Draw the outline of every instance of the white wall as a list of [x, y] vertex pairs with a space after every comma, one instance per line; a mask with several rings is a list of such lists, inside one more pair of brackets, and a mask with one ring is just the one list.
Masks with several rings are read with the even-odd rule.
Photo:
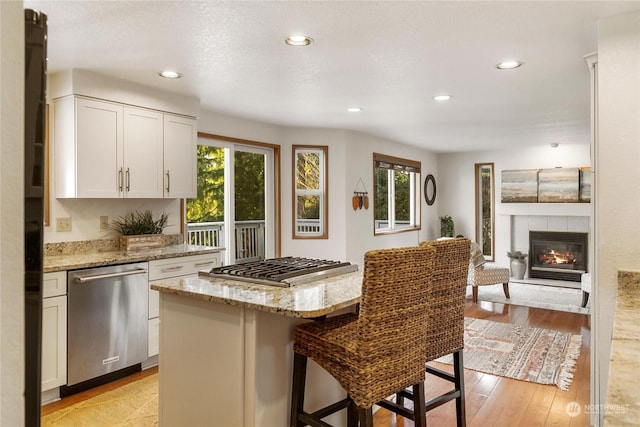
[[[344, 190], [342, 196], [344, 203], [344, 221], [346, 225], [345, 236], [346, 241], [347, 259], [353, 262], [362, 263], [364, 252], [374, 249], [416, 245], [421, 241], [435, 238], [439, 236], [439, 221], [436, 214], [440, 192], [437, 193], [436, 202], [431, 206], [427, 206], [423, 196], [422, 187], [425, 177], [430, 173], [437, 176], [436, 163], [436, 155], [428, 151], [365, 134], [356, 132], [348, 132], [347, 137], [345, 154], [347, 159]], [[418, 231], [411, 231], [399, 233], [374, 236], [373, 231], [374, 214], [373, 209], [373, 152], [404, 158], [421, 162], [420, 204], [422, 229]], [[368, 210], [361, 209], [354, 211], [351, 204], [351, 198], [361, 177], [370, 198], [370, 206]]]
[[23, 184], [24, 178], [23, 159], [24, 123], [23, 119], [24, 89], [24, 15], [22, 1], [4, 2], [0, 3], [0, 344], [0, 426], [19, 426], [24, 424], [24, 315], [24, 267]]
[[[476, 163], [494, 163], [495, 199], [495, 261], [507, 265], [506, 251], [525, 248], [511, 248], [510, 234], [512, 225], [510, 211], [515, 204], [504, 204], [500, 202], [502, 170], [549, 168], [558, 167], [579, 167], [591, 165], [589, 141], [578, 141], [571, 144], [561, 144], [558, 148], [553, 148], [546, 144], [532, 147], [504, 150], [442, 154], [437, 156], [438, 172], [436, 178], [438, 185], [438, 216], [450, 215], [454, 218], [456, 232], [475, 239], [475, 180], [474, 176]], [[588, 205], [581, 207], [553, 204], [537, 213], [552, 217], [577, 216], [589, 212]], [[542, 204], [525, 206], [524, 213], [528, 210], [540, 210]], [[517, 204], [522, 208], [524, 204]]]
[[[110, 230], [104, 231], [100, 229], [100, 216], [108, 216], [110, 222], [135, 210], [145, 210], [150, 209], [156, 217], [163, 212], [169, 213], [168, 225], [163, 234], [175, 234], [180, 232], [180, 200], [172, 199], [58, 199], [53, 196], [50, 202], [50, 225], [45, 228], [44, 243], [50, 243], [102, 239], [117, 237], [118, 234]], [[71, 232], [56, 232], [56, 218], [71, 218], [72, 228]]]
[[598, 403], [605, 403], [608, 382], [609, 362], [618, 270], [640, 270], [640, 13], [632, 13], [599, 21], [598, 47], [599, 127], [596, 157], [597, 161], [596, 179], [597, 195], [595, 221], [599, 258], [597, 262], [598, 275], [594, 283], [596, 318], [595, 342], [590, 352], [599, 355], [596, 368], [599, 372], [596, 382]]
[[[423, 180], [427, 173], [436, 173], [436, 155], [417, 148], [357, 132], [343, 130], [282, 127], [203, 110], [197, 127], [202, 132], [281, 145], [281, 175], [282, 256], [292, 255], [344, 260], [361, 263], [364, 252], [371, 249], [415, 245], [422, 240], [437, 237], [438, 220], [436, 215], [437, 203], [429, 208], [421, 197], [423, 230], [373, 237], [373, 168], [372, 153], [377, 152], [422, 161]], [[292, 239], [292, 186], [292, 160], [291, 145], [329, 145], [329, 239]], [[371, 200], [370, 209], [353, 211], [351, 200], [359, 178], [362, 178]]]
[[[347, 160], [345, 147], [348, 143], [346, 132], [342, 130], [299, 128], [287, 128], [282, 141], [282, 163], [281, 167], [282, 185], [282, 255], [313, 257], [336, 260], [346, 260], [346, 223], [344, 218], [346, 185], [345, 174]], [[328, 145], [328, 189], [329, 193], [328, 206], [328, 239], [293, 239], [293, 191], [292, 187], [293, 177], [293, 160], [292, 145]], [[349, 196], [349, 205], [352, 203]]]

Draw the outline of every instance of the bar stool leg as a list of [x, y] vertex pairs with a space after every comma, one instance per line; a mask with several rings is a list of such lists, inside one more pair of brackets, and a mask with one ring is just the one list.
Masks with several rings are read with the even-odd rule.
[[457, 427], [466, 427], [466, 421], [465, 399], [464, 380], [463, 353], [463, 349], [453, 353], [454, 371], [454, 379], [455, 389], [460, 391], [460, 396], [456, 400], [456, 411]]
[[426, 427], [427, 425], [426, 419], [425, 400], [425, 387], [424, 382], [413, 385], [414, 405], [414, 423], [415, 427]]
[[372, 408], [365, 409], [361, 408], [357, 408], [359, 421], [359, 426], [362, 427], [373, 427], [373, 421]]
[[350, 400], [350, 403], [347, 409], [347, 427], [357, 427], [358, 425], [358, 409], [353, 401], [354, 400]]
[[290, 427], [301, 427], [305, 425], [304, 423], [298, 421], [298, 414], [303, 412], [304, 404], [304, 394], [306, 377], [307, 357], [298, 353], [294, 353], [294, 366], [293, 373], [292, 396], [291, 406]]

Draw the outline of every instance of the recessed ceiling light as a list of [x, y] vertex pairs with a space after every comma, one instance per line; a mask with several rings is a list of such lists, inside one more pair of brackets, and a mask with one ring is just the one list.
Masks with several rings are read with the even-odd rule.
[[360, 107], [350, 107], [346, 109], [348, 110], [346, 111], [351, 112], [360, 112], [364, 109]]
[[158, 73], [161, 77], [173, 79], [176, 79], [181, 77], [181, 74], [175, 71], [167, 70], [163, 71]]
[[519, 67], [525, 64], [521, 61], [513, 60], [508, 60], [510, 61], [505, 61], [497, 64], [495, 68], [502, 69], [514, 69]]
[[309, 37], [305, 36], [297, 36], [293, 35], [295, 36], [290, 36], [285, 39], [285, 43], [291, 46], [306, 46], [310, 45], [313, 40]]
[[445, 95], [437, 95], [433, 97], [434, 100], [439, 101], [446, 101], [451, 99], [452, 97], [453, 96], [449, 95], [443, 94]]
[[553, 148], [557, 148], [559, 145], [559, 143], [550, 143], [550, 146]]

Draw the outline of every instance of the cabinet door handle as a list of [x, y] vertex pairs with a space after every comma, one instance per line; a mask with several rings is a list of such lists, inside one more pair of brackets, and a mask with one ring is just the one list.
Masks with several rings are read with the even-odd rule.
[[130, 190], [130, 170], [131, 169], [127, 168], [126, 173], [126, 191], [129, 192]]
[[173, 267], [167, 267], [161, 268], [161, 271], [164, 272], [169, 272], [181, 270], [184, 267], [182, 266], [175, 266]]
[[200, 267], [209, 265], [213, 264], [213, 261], [206, 261], [208, 262], [204, 262], [196, 263], [193, 265], [196, 267]]
[[110, 273], [94, 275], [84, 276], [75, 276], [75, 282], [80, 283], [84, 283], [97, 280], [113, 278], [141, 274], [146, 274], [147, 270], [143, 268], [136, 269], [127, 271]]
[[166, 190], [168, 194], [170, 191], [170, 172], [168, 169], [166, 173], [167, 179], [167, 185]]
[[120, 168], [118, 174], [119, 174], [118, 179], [118, 187], [120, 192], [124, 191], [123, 190], [123, 170], [124, 169]]

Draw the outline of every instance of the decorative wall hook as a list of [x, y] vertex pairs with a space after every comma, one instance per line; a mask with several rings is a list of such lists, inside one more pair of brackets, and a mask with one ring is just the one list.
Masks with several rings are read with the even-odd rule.
[[[361, 177], [359, 179], [354, 192], [354, 196], [352, 198], [352, 206], [354, 210], [360, 209], [365, 208], [363, 209], [368, 209], [369, 203], [368, 193]], [[360, 185], [364, 191], [358, 191]]]

